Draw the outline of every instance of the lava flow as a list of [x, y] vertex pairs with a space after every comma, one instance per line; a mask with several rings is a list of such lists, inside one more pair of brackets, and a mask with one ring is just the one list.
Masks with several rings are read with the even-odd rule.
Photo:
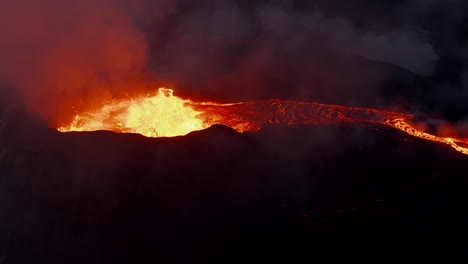
[[285, 101], [273, 99], [269, 100], [223, 104], [208, 102], [195, 102], [174, 96], [171, 89], [160, 88], [155, 95], [125, 100], [115, 100], [106, 103], [97, 110], [76, 114], [72, 122], [68, 125], [57, 128], [62, 132], [108, 130], [120, 133], [137, 133], [149, 137], [168, 137], [184, 135], [194, 131], [205, 129], [215, 124], [223, 124], [241, 132], [258, 130], [266, 124], [285, 124], [289, 125], [304, 124], [352, 124], [375, 123], [390, 126], [413, 136], [427, 140], [446, 144], [464, 154], [468, 155], [468, 147], [462, 146], [468, 143], [468, 139], [437, 136], [420, 131], [411, 125], [412, 115], [380, 110], [313, 103]]

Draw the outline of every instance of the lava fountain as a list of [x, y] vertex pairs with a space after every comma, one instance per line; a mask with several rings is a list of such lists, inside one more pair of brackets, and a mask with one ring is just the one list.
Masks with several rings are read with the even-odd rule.
[[93, 111], [77, 114], [69, 125], [58, 128], [60, 132], [79, 131], [86, 131], [107, 130], [122, 133], [137, 133], [149, 137], [170, 137], [188, 134], [193, 131], [204, 129], [211, 126], [198, 117], [202, 112], [197, 111], [188, 105], [191, 101], [182, 99], [178, 97], [173, 96], [173, 90], [160, 87], [155, 96], [151, 96], [136, 98], [125, 100], [114, 100], [106, 103], [98, 109]]
[[76, 114], [70, 124], [58, 128], [59, 132], [109, 130], [120, 133], [137, 133], [149, 137], [169, 137], [185, 135], [193, 131], [201, 130], [216, 124], [223, 124], [241, 132], [258, 130], [266, 124], [285, 124], [289, 125], [306, 124], [343, 124], [341, 125], [372, 123], [389, 126], [416, 137], [449, 145], [459, 152], [468, 155], [468, 139], [436, 136], [417, 129], [409, 122], [413, 115], [381, 110], [314, 103], [286, 101], [272, 99], [268, 100], [223, 104], [208, 102], [195, 102], [174, 96], [171, 89], [160, 88], [154, 96], [150, 96], [109, 101], [96, 110]]

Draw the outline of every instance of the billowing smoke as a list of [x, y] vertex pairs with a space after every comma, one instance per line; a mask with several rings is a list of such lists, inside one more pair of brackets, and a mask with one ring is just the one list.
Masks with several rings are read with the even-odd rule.
[[[391, 249], [397, 263], [419, 259], [430, 263], [434, 254], [440, 254], [442, 264], [450, 256], [459, 248], [466, 229], [466, 160], [448, 147], [428, 144], [400, 133], [378, 133], [368, 128], [325, 126], [268, 126], [257, 132], [240, 134], [224, 126], [218, 126], [183, 137], [164, 139], [148, 139], [141, 136], [107, 132], [59, 134], [46, 126], [58, 127], [72, 118], [74, 113], [113, 98], [153, 92], [163, 85], [173, 88], [177, 96], [224, 102], [273, 98], [410, 112], [418, 115], [416, 127], [435, 131], [442, 136], [467, 136], [468, 98], [467, 0], [59, 0], [0, 0], [0, 263], [142, 263], [167, 253], [169, 262], [178, 262], [171, 255], [182, 255], [193, 262], [193, 253], [209, 254], [229, 249], [227, 256], [237, 256], [243, 247], [263, 258], [273, 253], [317, 259], [318, 252], [327, 258], [339, 255], [346, 261], [359, 254], [368, 260], [381, 258], [379, 253]], [[323, 244], [331, 250], [321, 252]], [[364, 248], [371, 254], [361, 254]]]
[[118, 5], [118, 1], [104, 0], [67, 1], [51, 0], [42, 1], [30, 0], [9, 0], [1, 2], [0, 15], [0, 58], [0, 73], [2, 83], [19, 90], [29, 109], [40, 112], [46, 119], [60, 118], [60, 114], [79, 104], [80, 100], [100, 100], [112, 97], [114, 93], [140, 74], [144, 68], [147, 61], [145, 36], [135, 29], [131, 18], [124, 8]]
[[[375, 106], [379, 104], [385, 82], [392, 78], [394, 69], [384, 63], [389, 63], [422, 75], [432, 75], [439, 57], [427, 29], [411, 23], [380, 26], [378, 21], [355, 21], [359, 11], [374, 8], [361, 6], [345, 15], [333, 13], [338, 7], [317, 0], [312, 6], [311, 1], [278, 0], [274, 1], [243, 1], [239, 0], [205, 1], [168, 0], [164, 1], [86, 0], [82, 1], [34, 0], [5, 0], [0, 5], [0, 56], [0, 73], [2, 85], [14, 88], [24, 99], [29, 109], [38, 112], [54, 126], [83, 105], [92, 105], [117, 96], [154, 89], [149, 83], [174, 83], [179, 89], [176, 93], [225, 101], [250, 99], [277, 98], [311, 100], [327, 103]], [[386, 100], [384, 107], [397, 103]]]
[[206, 3], [188, 7], [180, 6], [180, 14], [168, 17], [167, 27], [154, 37], [152, 59], [156, 72], [165, 78], [178, 80], [182, 87], [200, 92], [216, 94], [217, 91], [226, 97], [239, 100], [254, 97], [266, 98], [271, 97], [290, 97], [294, 99], [311, 100], [331, 103], [373, 105], [384, 82], [390, 78], [391, 69], [382, 64], [372, 63], [365, 59], [398, 65], [403, 68], [422, 74], [430, 74], [437, 57], [431, 43], [427, 41], [425, 31], [407, 26], [398, 26], [385, 30], [374, 30], [361, 27], [345, 16], [330, 16], [319, 6], [301, 9], [295, 6], [294, 1], [255, 1], [249, 5], [242, 5], [242, 1], [218, 1], [210, 4]]

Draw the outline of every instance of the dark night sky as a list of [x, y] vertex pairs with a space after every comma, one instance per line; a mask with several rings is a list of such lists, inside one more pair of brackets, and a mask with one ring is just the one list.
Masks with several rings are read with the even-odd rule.
[[408, 112], [427, 122], [435, 133], [455, 132], [468, 136], [468, 2], [453, 0], [368, 1], [364, 0], [216, 0], [135, 0], [2, 0], [0, 4], [0, 263], [110, 263], [263, 262], [281, 259], [290, 262], [354, 261], [360, 263], [466, 263], [468, 158], [449, 147], [414, 138], [385, 127], [297, 126], [271, 126], [257, 132], [239, 133], [221, 125], [183, 137], [150, 139], [137, 135], [96, 132], [62, 134], [48, 127], [60, 121], [59, 113], [70, 111], [70, 106], [134, 92], [129, 87], [144, 80], [175, 88], [176, 95], [227, 102], [273, 98], [375, 108]]

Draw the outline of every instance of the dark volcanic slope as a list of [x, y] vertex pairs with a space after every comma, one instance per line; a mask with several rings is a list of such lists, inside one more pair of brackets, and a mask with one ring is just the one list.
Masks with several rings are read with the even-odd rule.
[[24, 121], [18, 113], [15, 122], [5, 123], [0, 139], [0, 260], [4, 263], [127, 263], [205, 261], [227, 262], [237, 256], [246, 263], [259, 257], [262, 261], [283, 256], [290, 262], [304, 256], [310, 261], [335, 260], [358, 261], [362, 263], [435, 263], [448, 258], [460, 260], [467, 244], [462, 241], [467, 235], [466, 220], [467, 158], [447, 147], [407, 137], [394, 131], [324, 126], [298, 127], [271, 127], [256, 133], [240, 134], [225, 126], [218, 126], [183, 137], [151, 139], [136, 135], [101, 132], [60, 134], [41, 125]]

